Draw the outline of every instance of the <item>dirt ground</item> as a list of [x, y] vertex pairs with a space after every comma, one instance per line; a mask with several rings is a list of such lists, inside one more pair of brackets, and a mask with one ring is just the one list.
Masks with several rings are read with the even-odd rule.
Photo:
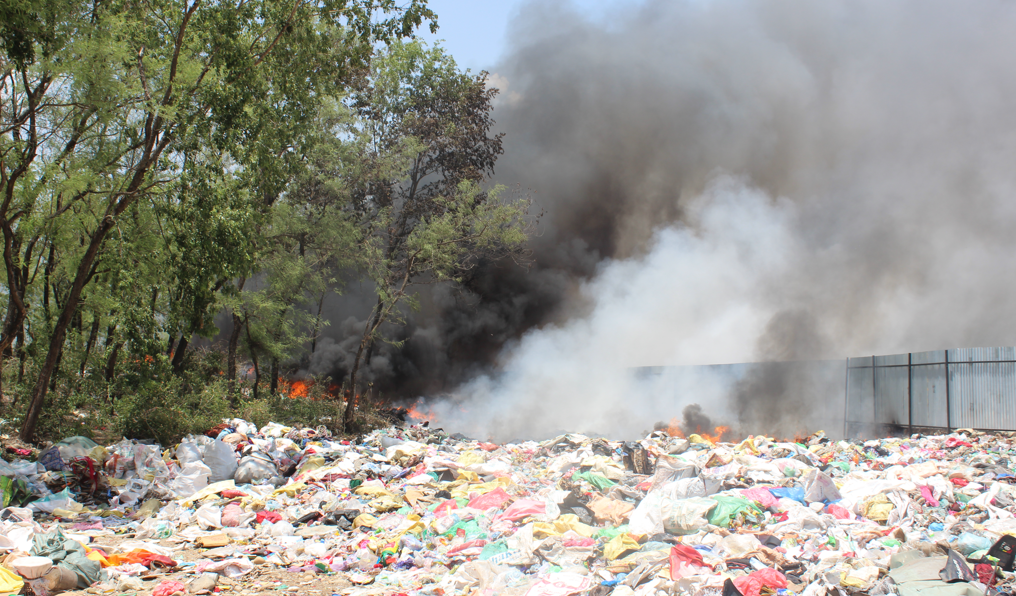
[[[306, 594], [314, 596], [335, 594], [354, 586], [343, 573], [292, 572], [255, 559], [256, 565], [254, 571], [234, 580], [220, 575], [216, 593], [249, 596], [277, 596], [281, 593]], [[172, 557], [180, 566], [175, 570], [159, 570], [140, 576], [144, 583], [144, 589], [140, 591], [128, 589], [102, 592], [99, 587], [61, 592], [62, 595], [70, 596], [104, 594], [135, 594], [147, 596], [163, 581], [174, 580], [187, 584], [201, 575], [194, 571], [193, 563], [201, 559], [211, 558], [208, 553], [211, 549], [203, 549], [165, 539], [157, 544], [174, 550]], [[99, 536], [88, 546], [112, 553], [121, 543], [134, 539], [126, 536]], [[391, 593], [391, 590], [377, 589], [377, 594]]]

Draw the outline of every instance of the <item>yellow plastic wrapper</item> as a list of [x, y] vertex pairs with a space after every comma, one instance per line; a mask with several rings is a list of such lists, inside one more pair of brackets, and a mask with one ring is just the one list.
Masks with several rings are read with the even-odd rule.
[[588, 507], [593, 513], [597, 521], [601, 522], [609, 522], [616, 526], [624, 523], [635, 508], [633, 504], [617, 500], [604, 497], [600, 497], [590, 501]]
[[400, 498], [394, 495], [386, 495], [370, 501], [369, 506], [378, 512], [383, 513], [399, 509], [405, 505], [404, 501]]
[[272, 496], [283, 494], [291, 497], [295, 497], [297, 493], [306, 488], [306, 484], [301, 482], [293, 483], [279, 488], [272, 492]]
[[862, 513], [863, 517], [875, 521], [883, 521], [887, 520], [890, 514], [895, 507], [884, 494], [879, 494], [870, 498], [865, 502]]
[[468, 466], [480, 464], [486, 462], [486, 455], [484, 452], [476, 450], [471, 450], [462, 453], [457, 460], [458, 465], [465, 467]]
[[353, 525], [354, 529], [364, 526], [372, 529], [378, 520], [375, 516], [368, 514], [364, 513], [356, 517], [353, 521]]
[[324, 457], [318, 456], [313, 456], [305, 459], [302, 463], [296, 475], [301, 475], [305, 473], [322, 467], [326, 464]]
[[731, 463], [732, 457], [728, 454], [717, 452], [713, 452], [710, 456], [705, 465], [706, 468], [719, 467]]
[[397, 531], [400, 535], [402, 534], [409, 533], [419, 535], [425, 528], [425, 526], [421, 520], [420, 516], [416, 514], [409, 514], [398, 528]]
[[497, 477], [494, 481], [478, 484], [470, 484], [463, 482], [458, 482], [456, 487], [448, 489], [451, 495], [456, 498], [468, 498], [472, 494], [485, 494], [499, 488], [508, 488], [512, 483], [510, 478], [506, 477]]
[[17, 594], [24, 588], [24, 582], [22, 578], [12, 571], [4, 567], [0, 566], [0, 594]]
[[473, 472], [466, 470], [459, 470], [458, 474], [457, 479], [464, 480], [468, 482], [479, 482], [479, 475]]
[[754, 436], [750, 436], [742, 441], [735, 449], [735, 451], [746, 451], [756, 456], [760, 455], [760, 452], [756, 446], [754, 442]]
[[592, 537], [597, 529], [582, 523], [576, 514], [564, 514], [552, 522], [537, 522], [533, 523], [533, 536], [537, 538], [543, 538], [560, 535], [570, 531], [585, 537]]
[[108, 452], [106, 448], [101, 446], [96, 446], [89, 452], [88, 457], [89, 457], [100, 464], [106, 460], [108, 456]]
[[149, 499], [138, 509], [135, 515], [136, 518], [146, 518], [154, 515], [161, 509], [161, 502], [157, 499]]
[[361, 495], [373, 497], [394, 496], [394, 494], [389, 491], [384, 487], [378, 484], [362, 484], [352, 491], [357, 495]]
[[632, 538], [629, 534], [623, 533], [610, 540], [604, 547], [604, 557], [608, 560], [613, 561], [629, 550], [638, 550], [640, 547], [637, 541]]
[[[179, 502], [184, 505], [196, 502], [210, 496], [215, 495], [224, 490], [237, 488], [233, 479], [229, 479], [211, 484]], [[112, 479], [109, 481], [112, 483]]]
[[0, 567], [0, 594], [18, 594], [24, 586], [24, 580], [18, 575], [4, 567]]

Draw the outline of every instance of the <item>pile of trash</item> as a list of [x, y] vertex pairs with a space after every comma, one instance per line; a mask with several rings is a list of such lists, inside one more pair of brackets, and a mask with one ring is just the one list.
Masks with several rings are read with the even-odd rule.
[[352, 441], [332, 437], [325, 428], [258, 427], [236, 418], [170, 448], [128, 440], [104, 447], [81, 437], [71, 437], [40, 452], [36, 461], [0, 462], [3, 508], [0, 514], [0, 593], [48, 594], [87, 588], [90, 593], [143, 590], [156, 596], [267, 589], [305, 592], [285, 579], [317, 584], [317, 593], [378, 594], [565, 596], [572, 594], [643, 596], [670, 594], [756, 596], [775, 594], [970, 595], [1011, 593], [1016, 585], [1016, 490], [1013, 486], [1014, 434], [958, 431], [948, 435], [833, 442], [820, 433], [798, 442], [752, 436], [738, 443], [715, 443], [696, 434], [684, 439], [656, 431], [641, 441], [623, 442], [572, 434], [541, 442], [494, 444], [419, 426], [389, 427]]

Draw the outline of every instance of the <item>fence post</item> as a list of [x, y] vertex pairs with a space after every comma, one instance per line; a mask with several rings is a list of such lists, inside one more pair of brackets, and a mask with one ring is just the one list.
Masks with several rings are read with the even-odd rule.
[[[871, 355], [872, 369], [872, 389], [873, 393], [872, 397], [873, 411], [873, 422], [876, 424], [881, 425], [878, 409], [877, 377], [876, 355]], [[880, 428], [877, 435], [881, 436], [884, 431]]]
[[912, 399], [913, 395], [912, 390], [912, 353], [908, 353], [908, 420], [909, 434], [913, 435]]
[[849, 365], [850, 358], [847, 356], [845, 367], [845, 389], [844, 406], [843, 439], [849, 439], [848, 433], [848, 426], [847, 417], [849, 409]]
[[946, 395], [947, 421], [947, 434], [951, 432], [952, 425], [951, 416], [951, 407], [950, 384], [948, 348], [945, 351], [945, 373]]

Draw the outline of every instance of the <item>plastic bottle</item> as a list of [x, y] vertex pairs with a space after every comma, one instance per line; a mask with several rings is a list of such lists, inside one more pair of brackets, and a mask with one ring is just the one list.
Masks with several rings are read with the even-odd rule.
[[373, 569], [376, 562], [377, 557], [367, 549], [359, 549], [357, 555], [357, 566], [362, 571], [367, 571]]

